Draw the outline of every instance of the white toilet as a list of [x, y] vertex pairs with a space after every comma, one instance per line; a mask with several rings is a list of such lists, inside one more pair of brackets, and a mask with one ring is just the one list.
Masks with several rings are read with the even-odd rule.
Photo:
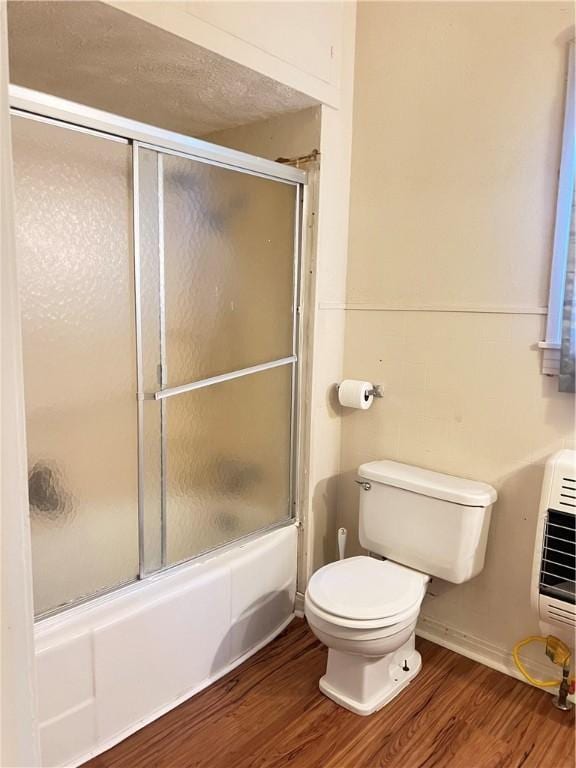
[[455, 583], [461, 583], [475, 577], [483, 567], [492, 506], [497, 497], [495, 489], [486, 484], [442, 474], [391, 461], [378, 461], [365, 464], [358, 469], [360, 487], [359, 538], [362, 546], [371, 553], [388, 559], [365, 556], [348, 558], [324, 566], [311, 577], [305, 596], [305, 615], [313, 632], [329, 649], [326, 674], [320, 680], [320, 690], [335, 702], [360, 715], [370, 715], [394, 698], [420, 671], [421, 658], [414, 646], [416, 624], [430, 575]]

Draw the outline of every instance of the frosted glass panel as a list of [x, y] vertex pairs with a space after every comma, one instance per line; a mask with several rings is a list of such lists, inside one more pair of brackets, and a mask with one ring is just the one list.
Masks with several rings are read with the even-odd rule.
[[21, 292], [35, 608], [37, 613], [134, 579], [138, 571], [136, 378], [133, 280], [131, 246], [131, 163], [129, 145], [25, 118], [12, 118], [15, 173], [17, 241]]
[[166, 400], [166, 513], [168, 562], [175, 563], [290, 517], [290, 427], [292, 366], [285, 366], [171, 397]]
[[166, 312], [166, 386], [174, 386], [292, 355], [293, 285], [296, 187], [183, 158], [167, 155], [163, 157]]

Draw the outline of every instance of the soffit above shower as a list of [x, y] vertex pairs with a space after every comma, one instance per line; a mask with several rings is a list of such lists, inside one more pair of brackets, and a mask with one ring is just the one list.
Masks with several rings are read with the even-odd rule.
[[318, 103], [312, 98], [208, 50], [100, 2], [38, 2], [34, 0], [12, 0], [8, 5], [10, 79], [13, 83], [181, 133], [197, 136], [262, 120], [274, 116], [307, 108]]

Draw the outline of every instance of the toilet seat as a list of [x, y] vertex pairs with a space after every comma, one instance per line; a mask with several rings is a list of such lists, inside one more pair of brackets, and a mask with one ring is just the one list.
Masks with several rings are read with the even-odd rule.
[[335, 562], [323, 567], [312, 576], [305, 594], [309, 609], [319, 618], [331, 624], [352, 629], [376, 629], [409, 623], [417, 617], [428, 580], [426, 575], [389, 561], [381, 561], [371, 557], [359, 556]]
[[305, 607], [305, 615], [310, 625], [331, 636], [357, 641], [367, 641], [391, 637], [416, 623], [419, 613], [419, 605], [409, 613], [407, 611], [403, 616], [384, 624], [380, 620], [360, 622], [336, 617], [321, 611], [307, 597]]

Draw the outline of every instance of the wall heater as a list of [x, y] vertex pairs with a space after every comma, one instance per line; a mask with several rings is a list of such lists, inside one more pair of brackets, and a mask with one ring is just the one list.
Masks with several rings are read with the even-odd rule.
[[548, 460], [545, 470], [540, 503], [534, 555], [531, 593], [533, 605], [538, 613], [543, 634], [555, 634], [574, 648], [576, 624], [575, 590], [576, 576], [576, 451], [565, 449], [556, 453]]

